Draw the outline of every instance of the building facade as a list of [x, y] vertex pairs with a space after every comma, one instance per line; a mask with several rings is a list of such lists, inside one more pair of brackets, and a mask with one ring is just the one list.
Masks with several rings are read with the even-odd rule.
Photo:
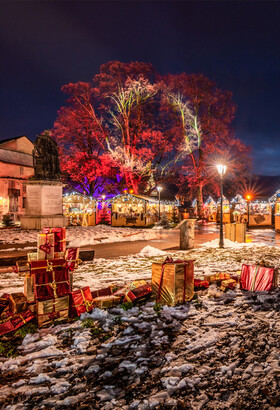
[[0, 220], [2, 220], [2, 216], [6, 214], [12, 214], [14, 221], [18, 221], [21, 215], [23, 215], [25, 211], [25, 205], [26, 191], [24, 182], [34, 174], [32, 153], [33, 149], [33, 143], [25, 136], [21, 136], [15, 138], [0, 140]]

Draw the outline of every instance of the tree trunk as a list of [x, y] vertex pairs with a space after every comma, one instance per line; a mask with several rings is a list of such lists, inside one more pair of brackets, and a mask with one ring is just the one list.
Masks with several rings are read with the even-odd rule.
[[204, 216], [203, 201], [202, 188], [202, 184], [199, 184], [197, 188], [197, 193], [196, 197], [197, 203], [197, 213], [199, 218], [202, 219]]

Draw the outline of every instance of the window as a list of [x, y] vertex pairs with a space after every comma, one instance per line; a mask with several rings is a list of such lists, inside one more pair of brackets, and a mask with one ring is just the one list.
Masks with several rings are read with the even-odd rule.
[[20, 175], [24, 175], [24, 167], [20, 166]]

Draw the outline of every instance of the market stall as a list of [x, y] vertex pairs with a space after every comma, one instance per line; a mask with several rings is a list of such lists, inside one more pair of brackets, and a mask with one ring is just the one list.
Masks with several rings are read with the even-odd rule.
[[[131, 194], [121, 194], [116, 196], [110, 200], [112, 208], [111, 207], [112, 217], [112, 226], [148, 226], [153, 225], [157, 221], [159, 206], [159, 202], [153, 198], [148, 197], [139, 195]], [[163, 204], [161, 204], [161, 212], [163, 212]]]
[[276, 231], [280, 231], [280, 189], [275, 192], [275, 193], [269, 200], [270, 203], [274, 204], [275, 208], [274, 215], [275, 213], [275, 229]]
[[248, 226], [250, 227], [259, 226], [272, 226], [272, 208], [273, 204], [270, 202], [266, 200], [254, 200], [256, 201], [249, 202], [249, 222]]
[[[223, 223], [230, 223], [230, 205], [228, 200], [223, 196]], [[217, 203], [217, 222], [220, 222], [221, 206], [221, 199], [220, 197]]]
[[96, 225], [96, 200], [91, 197], [78, 193], [73, 193], [71, 194], [67, 194], [63, 196], [63, 211], [64, 215], [68, 218], [68, 225], [73, 225], [92, 226]]
[[204, 205], [204, 215], [206, 220], [210, 222], [215, 222], [217, 218], [217, 204], [211, 196], [209, 196]]
[[248, 204], [246, 200], [240, 195], [239, 194], [234, 198], [232, 199], [231, 203], [233, 218], [233, 222], [240, 223], [247, 223], [248, 215]]

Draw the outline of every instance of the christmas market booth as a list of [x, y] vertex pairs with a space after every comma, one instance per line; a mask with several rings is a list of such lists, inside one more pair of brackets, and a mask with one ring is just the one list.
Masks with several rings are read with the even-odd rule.
[[275, 192], [275, 193], [270, 199], [269, 197], [269, 202], [273, 203], [275, 206], [275, 230], [279, 232], [280, 230], [280, 189]]
[[109, 200], [111, 203], [111, 220], [112, 226], [150, 226], [156, 223], [160, 215], [166, 214], [169, 220], [173, 218], [174, 212], [178, 214], [177, 208], [178, 204], [177, 201], [159, 201], [154, 198], [146, 196], [133, 194], [120, 194]]
[[240, 195], [239, 194], [234, 198], [232, 199], [231, 203], [233, 218], [233, 222], [240, 223], [247, 223], [248, 217], [248, 204], [246, 200]]
[[[228, 200], [223, 196], [223, 223], [230, 223], [230, 204]], [[220, 222], [221, 206], [221, 199], [220, 197], [217, 203], [217, 222]]]
[[209, 222], [216, 222], [217, 214], [217, 204], [211, 196], [209, 196], [204, 205], [204, 213], [205, 219]]
[[68, 218], [68, 225], [72, 225], [77, 226], [77, 225], [88, 226], [92, 226], [96, 225], [96, 200], [91, 197], [78, 193], [74, 193], [70, 194], [63, 195], [63, 211], [64, 215]]
[[260, 199], [249, 202], [249, 222], [248, 226], [250, 227], [265, 226], [272, 226], [272, 215], [273, 203], [268, 201], [267, 199]]
[[114, 197], [110, 200], [111, 204], [111, 210], [112, 214], [111, 221], [112, 226], [148, 226], [152, 225], [157, 221], [158, 211], [159, 204], [157, 200], [149, 197], [133, 194], [121, 194]]

